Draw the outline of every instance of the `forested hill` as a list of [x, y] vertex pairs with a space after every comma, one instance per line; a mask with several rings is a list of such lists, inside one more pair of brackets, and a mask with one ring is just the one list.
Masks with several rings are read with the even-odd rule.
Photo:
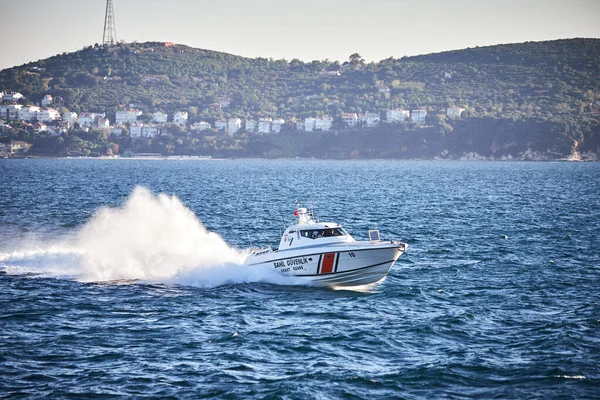
[[[0, 71], [0, 90], [21, 92], [30, 101], [38, 103], [45, 94], [51, 94], [63, 108], [72, 111], [107, 112], [109, 117], [118, 110], [133, 104], [145, 112], [163, 111], [171, 114], [177, 110], [189, 111], [191, 122], [232, 117], [249, 118], [268, 117], [299, 118], [328, 115], [334, 118], [334, 126], [338, 126], [343, 112], [382, 112], [394, 108], [427, 109], [427, 133], [414, 128], [425, 136], [437, 133], [436, 145], [422, 144], [404, 154], [409, 157], [434, 156], [448, 148], [448, 139], [457, 146], [455, 153], [474, 151], [474, 140], [479, 150], [489, 154], [512, 147], [519, 151], [532, 150], [566, 155], [579, 151], [598, 152], [598, 118], [600, 101], [600, 39], [569, 39], [482, 47], [412, 57], [392, 58], [366, 64], [358, 54], [352, 54], [346, 62], [252, 59], [218, 52], [156, 42], [120, 44], [112, 47], [91, 46], [75, 53], [66, 53], [25, 65]], [[461, 120], [449, 120], [444, 114], [450, 105], [466, 109]], [[208, 106], [222, 98], [231, 98], [229, 106], [219, 109]], [[513, 133], [526, 129], [534, 133], [526, 139]], [[390, 131], [391, 127], [382, 125], [381, 130]], [[411, 127], [396, 127], [403, 132]]]

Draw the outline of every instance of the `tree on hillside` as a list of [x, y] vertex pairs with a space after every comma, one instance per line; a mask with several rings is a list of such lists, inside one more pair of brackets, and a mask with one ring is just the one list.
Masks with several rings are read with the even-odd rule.
[[350, 64], [355, 65], [364, 65], [365, 61], [358, 53], [355, 53], [349, 56], [349, 60]]

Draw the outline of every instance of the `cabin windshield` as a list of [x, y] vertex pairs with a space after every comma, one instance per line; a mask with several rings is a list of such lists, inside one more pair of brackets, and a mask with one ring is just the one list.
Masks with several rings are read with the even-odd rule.
[[337, 228], [314, 229], [310, 230], [300, 230], [300, 236], [312, 239], [331, 237], [348, 235], [343, 228], [339, 227]]

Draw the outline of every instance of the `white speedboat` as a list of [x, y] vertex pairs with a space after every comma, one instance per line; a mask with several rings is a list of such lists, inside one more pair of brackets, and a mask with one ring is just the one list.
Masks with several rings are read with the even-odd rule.
[[296, 223], [285, 230], [277, 249], [267, 248], [253, 250], [243, 264], [249, 266], [265, 266], [273, 268], [284, 275], [309, 280], [319, 285], [332, 286], [357, 286], [371, 284], [384, 279], [397, 259], [407, 248], [407, 244], [395, 240], [387, 241], [380, 240], [379, 231], [369, 231], [369, 241], [357, 241], [338, 224], [329, 222], [318, 222], [313, 219], [313, 213], [304, 208], [297, 208], [294, 214], [297, 218]]

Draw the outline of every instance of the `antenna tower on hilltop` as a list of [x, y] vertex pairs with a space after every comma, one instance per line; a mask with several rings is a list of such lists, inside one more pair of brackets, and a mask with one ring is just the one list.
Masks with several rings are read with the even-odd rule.
[[117, 43], [116, 36], [116, 30], [114, 14], [113, 5], [112, 0], [107, 0], [105, 18], [103, 37], [103, 45], [113, 45]]

